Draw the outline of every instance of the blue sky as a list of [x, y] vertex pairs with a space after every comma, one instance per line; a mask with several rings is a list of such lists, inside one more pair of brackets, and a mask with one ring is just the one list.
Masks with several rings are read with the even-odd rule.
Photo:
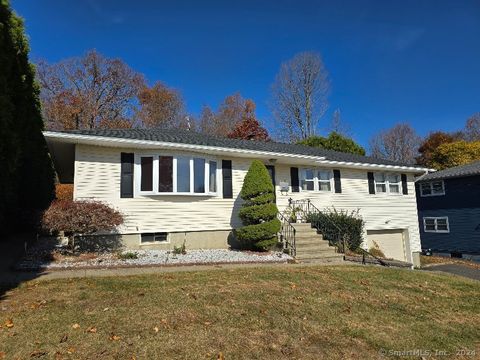
[[329, 71], [332, 85], [329, 110], [320, 126], [328, 128], [333, 110], [340, 108], [344, 122], [348, 123], [356, 140], [365, 145], [373, 133], [401, 121], [410, 122], [422, 136], [432, 130], [454, 130], [462, 127], [467, 117], [480, 110], [480, 1], [283, 1], [201, 1], [187, 0], [171, 1], [75, 0], [12, 0], [12, 7], [25, 19], [33, 60], [42, 58], [52, 62], [68, 57], [80, 55], [92, 47], [109, 57], [121, 57], [134, 69], [145, 74], [150, 83], [159, 80], [182, 91], [189, 112], [197, 114], [205, 103], [215, 107], [224, 97], [237, 91], [256, 102], [258, 116], [269, 129], [273, 128], [268, 102], [270, 87], [281, 63], [300, 51], [311, 50], [320, 52]]

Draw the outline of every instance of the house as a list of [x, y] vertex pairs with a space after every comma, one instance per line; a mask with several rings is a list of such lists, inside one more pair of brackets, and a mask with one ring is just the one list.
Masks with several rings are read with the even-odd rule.
[[366, 157], [299, 145], [231, 139], [208, 136], [189, 131], [132, 129], [122, 130], [98, 130], [52, 131], [44, 132], [60, 181], [64, 183], [74, 183], [74, 199], [94, 199], [108, 203], [122, 211], [126, 217], [126, 222], [119, 231], [123, 244], [130, 248], [150, 248], [167, 249], [186, 241], [188, 248], [227, 248], [232, 238], [232, 230], [242, 225], [237, 213], [242, 201], [239, 196], [244, 177], [253, 159], [259, 159], [267, 165], [276, 189], [276, 201], [281, 212], [289, 205], [289, 200], [309, 199], [319, 209], [331, 207], [348, 210], [358, 210], [366, 223], [364, 247], [379, 246], [386, 256], [417, 264], [421, 252], [414, 178], [427, 170], [419, 167]]
[[428, 249], [437, 254], [455, 257], [475, 258], [480, 259], [480, 160], [469, 164], [455, 167], [422, 176], [416, 182], [421, 241], [422, 249]]

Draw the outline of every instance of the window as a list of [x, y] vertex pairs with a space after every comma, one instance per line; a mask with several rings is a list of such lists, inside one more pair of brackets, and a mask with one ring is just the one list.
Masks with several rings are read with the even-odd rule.
[[331, 191], [331, 176], [330, 171], [320, 170], [318, 170], [318, 176], [317, 174], [318, 182], [318, 187], [319, 191]]
[[209, 164], [209, 192], [214, 193], [216, 193], [217, 189], [217, 183], [216, 179], [217, 175], [217, 163], [214, 161], [210, 161]]
[[448, 233], [449, 231], [449, 224], [448, 217], [425, 217], [423, 218], [424, 226], [424, 231], [427, 232]]
[[153, 191], [153, 184], [152, 180], [153, 170], [153, 157], [141, 157], [141, 191]]
[[399, 174], [375, 173], [374, 177], [375, 181], [375, 193], [397, 194], [401, 194], [401, 178]]
[[420, 186], [420, 192], [422, 197], [433, 196], [438, 196], [445, 195], [445, 190], [444, 183], [441, 179], [440, 181], [436, 181], [421, 183]]
[[189, 195], [214, 195], [217, 190], [217, 161], [198, 157], [162, 155], [143, 155], [137, 156], [136, 167], [138, 168], [136, 178], [137, 190], [140, 194], [149, 195], [166, 195], [170, 194]]
[[330, 170], [314, 169], [303, 169], [301, 173], [301, 189], [304, 191], [326, 191], [330, 192], [332, 188], [332, 183], [331, 185], [332, 178], [332, 174]]
[[173, 192], [173, 156], [159, 156], [159, 187], [158, 192]]
[[302, 190], [311, 191], [315, 190], [314, 189], [315, 178], [313, 169], [304, 169], [303, 172], [303, 176], [301, 182], [301, 186]]
[[168, 233], [164, 232], [159, 232], [161, 233], [142, 233], [141, 236], [141, 243], [164, 242], [167, 242], [168, 238]]

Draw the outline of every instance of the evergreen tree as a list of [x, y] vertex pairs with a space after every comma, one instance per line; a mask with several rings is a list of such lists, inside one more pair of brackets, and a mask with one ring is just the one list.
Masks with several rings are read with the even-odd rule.
[[35, 82], [35, 73], [33, 65], [29, 63], [28, 58], [29, 47], [24, 31], [23, 21], [13, 13], [7, 0], [0, 0], [0, 166], [1, 170], [0, 183], [0, 225], [3, 231], [14, 226], [22, 225], [22, 230], [27, 230], [26, 225], [32, 225], [33, 216], [36, 211], [46, 208], [53, 197], [54, 191], [54, 174], [46, 143], [42, 134], [43, 126], [41, 115], [39, 97], [39, 90]]
[[277, 234], [280, 229], [281, 224], [277, 217], [278, 210], [275, 201], [274, 187], [268, 171], [263, 163], [258, 160], [254, 160], [251, 165], [245, 177], [242, 189], [240, 195], [244, 202], [239, 214], [244, 226], [236, 231], [238, 239], [244, 247], [260, 250], [266, 250], [276, 244], [277, 240]]
[[332, 131], [328, 137], [316, 136], [312, 136], [303, 140], [299, 141], [298, 144], [306, 145], [308, 146], [324, 148], [324, 149], [331, 150], [348, 153], [361, 155], [365, 155], [365, 149], [356, 143], [351, 139], [336, 132]]

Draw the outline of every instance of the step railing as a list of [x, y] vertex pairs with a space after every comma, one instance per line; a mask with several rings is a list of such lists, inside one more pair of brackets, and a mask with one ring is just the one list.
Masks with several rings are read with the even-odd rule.
[[291, 256], [296, 257], [296, 229], [292, 226], [290, 222], [282, 213], [278, 212], [277, 216], [281, 223], [281, 228], [279, 234], [279, 238], [280, 242], [282, 242], [284, 250], [287, 250]]
[[[289, 206], [295, 214], [299, 213], [301, 219], [309, 220], [312, 226], [323, 235], [324, 239], [329, 241], [329, 245], [336, 246], [337, 252], [345, 254], [349, 249], [349, 236], [348, 231], [328, 217], [324, 217], [331, 226], [329, 227], [323, 225], [318, 216], [310, 216], [313, 215], [321, 215], [322, 211], [317, 208], [311, 201], [310, 199], [298, 200], [294, 200], [290, 198], [289, 201]], [[362, 254], [362, 263], [366, 265], [365, 256], [369, 256], [374, 258], [383, 266], [390, 266], [385, 261], [360, 247], [357, 248]]]

